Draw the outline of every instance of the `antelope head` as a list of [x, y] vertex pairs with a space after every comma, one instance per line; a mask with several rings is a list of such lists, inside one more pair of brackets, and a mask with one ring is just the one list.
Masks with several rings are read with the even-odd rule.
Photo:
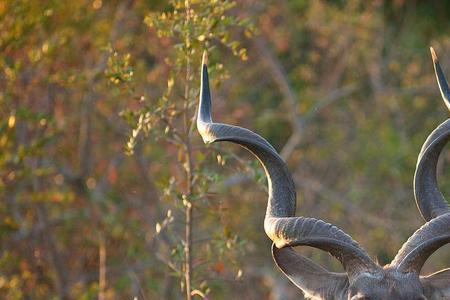
[[[301, 289], [306, 296], [313, 299], [381, 300], [392, 299], [400, 300], [439, 299], [450, 299], [450, 268], [424, 277], [419, 273], [427, 259], [440, 247], [450, 242], [450, 208], [438, 188], [436, 174], [437, 163], [441, 151], [450, 138], [450, 119], [446, 120], [431, 133], [425, 142], [419, 154], [414, 180], [414, 192], [417, 205], [426, 223], [409, 238], [389, 265], [379, 266], [355, 240], [343, 231], [335, 226], [318, 219], [300, 216], [295, 216], [296, 206], [296, 194], [294, 184], [286, 165], [273, 147], [261, 136], [245, 128], [213, 122], [211, 116], [211, 98], [208, 77], [206, 52], [203, 58], [197, 127], [205, 143], [228, 141], [238, 144], [250, 151], [260, 162], [264, 168], [268, 183], [268, 200], [264, 223], [265, 233], [273, 241], [272, 252], [275, 263], [291, 282]], [[293, 250], [294, 246], [309, 246], [328, 252], [341, 263], [345, 272], [341, 273], [331, 272]], [[450, 90], [433, 48], [431, 50], [436, 76], [442, 96], [446, 105], [450, 109]]]

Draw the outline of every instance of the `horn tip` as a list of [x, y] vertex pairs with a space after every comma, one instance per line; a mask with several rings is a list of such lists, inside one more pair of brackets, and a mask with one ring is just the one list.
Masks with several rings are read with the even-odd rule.
[[208, 63], [208, 53], [206, 49], [203, 53], [202, 60], [202, 65], [207, 65]]
[[431, 56], [432, 56], [433, 63], [437, 63], [438, 61], [438, 60], [435, 50], [434, 51], [433, 47], [430, 47]]

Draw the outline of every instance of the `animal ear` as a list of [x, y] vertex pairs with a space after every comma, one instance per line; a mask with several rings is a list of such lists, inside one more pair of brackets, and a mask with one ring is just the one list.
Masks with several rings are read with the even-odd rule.
[[445, 269], [427, 276], [422, 276], [420, 279], [424, 288], [426, 298], [431, 299], [431, 300], [436, 299], [450, 299], [450, 269]]
[[349, 284], [348, 278], [346, 273], [336, 273], [330, 272], [309, 259], [298, 253], [290, 247], [287, 247], [279, 249], [274, 245], [272, 245], [272, 251], [273, 257], [277, 265], [290, 281], [303, 291], [306, 297], [316, 297], [319, 299], [345, 299], [348, 288]]

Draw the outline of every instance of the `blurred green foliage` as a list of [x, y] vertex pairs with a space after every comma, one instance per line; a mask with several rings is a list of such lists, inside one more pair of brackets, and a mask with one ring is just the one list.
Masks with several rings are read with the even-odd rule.
[[[283, 154], [292, 172], [298, 191], [298, 214], [319, 217], [335, 224], [354, 236], [380, 263], [389, 263], [404, 240], [423, 223], [413, 201], [412, 180], [417, 154], [428, 133], [446, 118], [446, 109], [441, 102], [428, 51], [430, 45], [436, 48], [444, 68], [450, 72], [450, 37], [445, 29], [449, 26], [450, 4], [444, 1], [271, 1], [190, 1], [192, 10], [186, 19], [186, 1], [118, 1], [84, 0], [76, 1], [2, 1], [0, 7], [0, 299], [181, 299], [185, 295], [185, 208], [192, 204], [192, 290], [211, 299], [298, 299], [299, 293], [274, 267], [262, 225], [265, 209], [265, 178], [259, 164], [238, 147], [221, 144], [205, 147], [194, 129], [201, 52], [208, 49], [216, 120], [248, 127], [266, 137]], [[445, 248], [429, 259], [425, 273], [444, 267], [450, 256]], [[301, 249], [306, 254], [330, 269], [338, 269], [338, 264], [327, 255], [317, 250]], [[440, 186], [444, 192], [450, 190], [447, 152], [440, 162]]]

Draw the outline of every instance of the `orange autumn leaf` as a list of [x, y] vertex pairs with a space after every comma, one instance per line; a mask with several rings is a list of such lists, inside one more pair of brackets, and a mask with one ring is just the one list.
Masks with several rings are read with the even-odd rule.
[[213, 266], [214, 271], [218, 273], [223, 273], [223, 270], [224, 272], [225, 267], [224, 263], [221, 261], [217, 261]]

